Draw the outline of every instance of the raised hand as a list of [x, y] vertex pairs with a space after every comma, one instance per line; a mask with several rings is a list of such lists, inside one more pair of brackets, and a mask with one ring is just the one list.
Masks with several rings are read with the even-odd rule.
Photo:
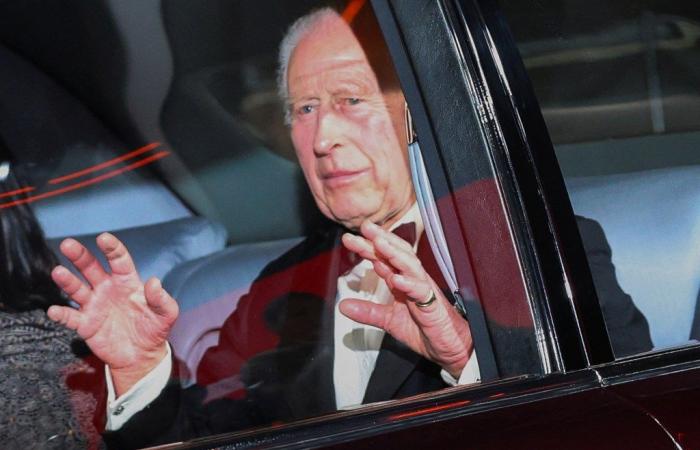
[[438, 364], [454, 377], [458, 379], [472, 352], [473, 346], [467, 321], [455, 310], [422, 266], [409, 243], [366, 220], [360, 227], [362, 237], [348, 233], [343, 236], [343, 243], [348, 249], [373, 262], [375, 272], [386, 282], [394, 297], [394, 301], [386, 305], [382, 305], [360, 299], [345, 299], [340, 304], [341, 312], [355, 321], [381, 328], [416, 352]]
[[111, 273], [107, 273], [95, 256], [76, 240], [68, 238], [61, 243], [60, 250], [80, 272], [89, 284], [85, 283], [65, 267], [57, 266], [52, 272], [53, 281], [79, 305], [79, 309], [57, 306], [50, 307], [47, 314], [50, 318], [76, 331], [83, 338], [94, 354], [110, 367], [117, 395], [125, 392], [159, 363], [167, 353], [167, 336], [178, 314], [178, 305], [162, 287], [158, 279], [152, 278], [144, 285], [139, 276], [127, 248], [113, 235], [104, 232], [97, 239], [98, 246], [107, 259]]

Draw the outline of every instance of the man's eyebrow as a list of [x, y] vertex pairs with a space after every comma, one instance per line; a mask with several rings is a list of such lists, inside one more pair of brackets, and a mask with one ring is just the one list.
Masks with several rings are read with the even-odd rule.
[[373, 90], [373, 84], [371, 78], [364, 76], [356, 77], [340, 79], [337, 80], [337, 85], [333, 88], [332, 93], [333, 95], [342, 94], [370, 94]]
[[315, 100], [319, 100], [319, 97], [316, 95], [302, 95], [293, 97], [292, 96], [288, 97], [287, 98], [284, 102], [285, 104], [289, 106], [293, 106], [294, 103], [310, 101]]

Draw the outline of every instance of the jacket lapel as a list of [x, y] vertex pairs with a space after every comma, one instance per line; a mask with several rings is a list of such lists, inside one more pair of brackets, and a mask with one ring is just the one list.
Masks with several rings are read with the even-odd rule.
[[375, 367], [370, 377], [367, 389], [362, 403], [367, 403], [387, 400], [393, 398], [398, 390], [415, 368], [421, 357], [417, 354], [391, 336], [386, 333], [382, 343]]
[[[364, 398], [362, 403], [376, 402], [394, 398], [401, 387], [423, 359], [422, 357], [388, 334], [385, 334], [375, 367], [371, 375]], [[443, 291], [446, 289], [446, 284], [440, 272], [427, 239], [424, 233], [419, 239], [417, 250], [417, 254], [425, 269]]]
[[[320, 241], [316, 251], [310, 253], [310, 257], [319, 259], [317, 264], [311, 264], [299, 269], [295, 274], [294, 287], [302, 286], [312, 278], [323, 284], [323, 298], [321, 309], [313, 314], [318, 314], [318, 321], [312, 326], [317, 327], [316, 338], [304, 345], [299, 352], [294, 352], [295, 365], [302, 362], [302, 369], [295, 368], [290, 371], [291, 381], [285, 390], [285, 397], [294, 418], [306, 417], [336, 410], [335, 390], [333, 383], [334, 335], [334, 306], [337, 293], [337, 282], [340, 260], [339, 246], [342, 229], [336, 227], [326, 232]], [[290, 316], [288, 311], [289, 330], [309, 328], [308, 316], [304, 314], [294, 315], [298, 320]], [[299, 300], [306, 302], [319, 301], [317, 297], [307, 294], [299, 294]]]

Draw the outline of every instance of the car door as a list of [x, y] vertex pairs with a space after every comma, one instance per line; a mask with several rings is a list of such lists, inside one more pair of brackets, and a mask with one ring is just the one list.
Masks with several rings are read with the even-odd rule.
[[457, 295], [463, 299], [478, 354], [483, 382], [402, 400], [369, 405], [358, 410], [296, 424], [211, 441], [203, 446], [227, 442], [234, 446], [374, 448], [378, 447], [401, 448], [693, 448], [699, 439], [693, 430], [698, 392], [698, 347], [687, 343], [616, 358], [592, 272], [567, 187], [546, 121], [518, 46], [509, 27], [509, 9], [490, 1], [426, 1], [406, 2], [377, 0], [372, 3], [395, 62], [411, 111], [439, 217], [458, 282]]
[[[317, 415], [168, 444], [180, 448], [378, 448], [694, 448], [700, 445], [696, 428], [700, 348], [691, 339], [696, 336], [697, 252], [694, 173], [698, 161], [696, 98], [697, 15], [691, 6], [628, 1], [621, 6], [569, 1], [411, 0], [260, 2], [163, 0], [137, 6], [112, 1], [89, 6], [73, 3], [39, 11], [17, 4], [6, 5], [8, 26], [1, 39], [23, 56], [75, 93], [133, 148], [157, 149], [171, 167], [158, 167], [156, 181], [168, 201], [108, 185], [111, 196], [96, 203], [106, 211], [94, 230], [78, 231], [76, 216], [86, 215], [87, 197], [57, 210], [58, 223], [70, 229], [57, 235], [99, 232], [145, 214], [128, 214], [114, 205], [138, 203], [160, 226], [136, 230], [138, 239], [127, 242], [141, 271], [150, 260], [175, 253], [157, 274], [179, 303], [182, 315], [170, 339], [186, 387], [198, 382], [203, 355], [220, 342], [225, 319], [234, 312], [262, 270], [311, 231], [319, 216], [303, 182], [275, 88], [277, 47], [285, 28], [303, 13], [328, 3], [349, 16], [370, 7], [381, 29], [409, 107], [415, 139], [410, 148], [415, 185], [434, 254], [456, 306], [469, 322], [480, 374], [478, 382]], [[602, 270], [605, 285], [650, 329], [650, 340], [620, 354], [615, 337], [629, 335], [610, 324], [620, 309], [610, 308], [600, 284]], [[127, 168], [94, 178], [93, 185], [132, 169], [130, 152], [97, 158], [90, 173], [126, 159]], [[192, 227], [178, 226], [174, 237], [160, 223], [180, 217], [182, 210], [196, 223], [213, 221], [196, 239]], [[241, 393], [238, 372], [210, 384], [214, 398]], [[1, 125], [31, 138], [37, 119], [23, 121], [24, 114], [7, 113]], [[66, 173], [50, 161], [51, 142], [28, 165], [64, 178]], [[56, 130], [71, 130], [80, 141], [88, 134], [83, 114], [70, 113]], [[40, 108], [22, 92], [15, 104], [56, 115], [55, 107]], [[208, 359], [227, 372], [230, 355], [211, 352]], [[268, 327], [251, 344], [270, 351]], [[272, 292], [286, 281], [285, 272], [266, 280]], [[598, 241], [593, 257], [586, 237], [592, 226]], [[299, 389], [310, 398], [318, 386], [310, 382]], [[640, 63], [646, 82], [630, 78]], [[39, 211], [50, 202], [42, 197], [32, 201]], [[75, 159], [83, 175], [88, 165], [84, 156]], [[58, 22], [63, 41], [48, 34]], [[184, 255], [178, 244], [187, 241], [194, 250]], [[95, 415], [104, 419], [104, 405], [96, 401]], [[600, 224], [580, 227], [582, 215]], [[156, 420], [142, 424], [146, 431], [159, 425]], [[214, 421], [224, 423], [231, 418], [223, 412]], [[111, 52], [113, 40], [127, 46]], [[41, 93], [27, 76], [28, 90]], [[75, 145], [78, 156], [93, 152]], [[647, 258], [636, 258], [640, 250], [651, 251]]]

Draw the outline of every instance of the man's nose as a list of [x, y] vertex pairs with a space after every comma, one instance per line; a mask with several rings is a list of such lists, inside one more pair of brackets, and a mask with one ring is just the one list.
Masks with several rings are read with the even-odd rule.
[[328, 154], [335, 148], [341, 145], [341, 136], [342, 120], [339, 116], [339, 113], [331, 106], [321, 107], [317, 116], [317, 121], [316, 132], [314, 138], [314, 151], [317, 156], [323, 156]]

